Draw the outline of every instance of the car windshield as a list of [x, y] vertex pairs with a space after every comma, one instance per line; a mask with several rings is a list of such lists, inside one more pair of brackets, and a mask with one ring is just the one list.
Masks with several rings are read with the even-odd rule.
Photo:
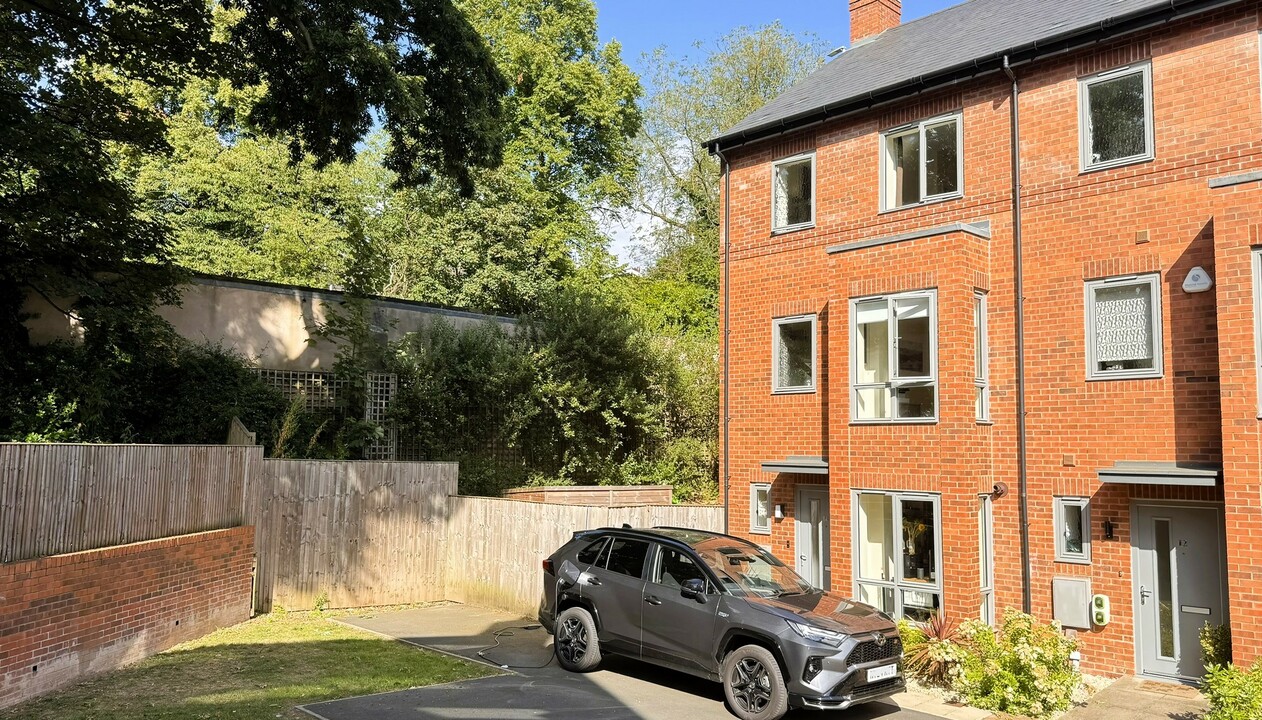
[[768, 552], [755, 546], [736, 544], [727, 539], [716, 538], [699, 544], [693, 547], [703, 560], [714, 572], [725, 589], [737, 595], [755, 595], [763, 597], [775, 597], [783, 595], [803, 594], [815, 590], [808, 582]]

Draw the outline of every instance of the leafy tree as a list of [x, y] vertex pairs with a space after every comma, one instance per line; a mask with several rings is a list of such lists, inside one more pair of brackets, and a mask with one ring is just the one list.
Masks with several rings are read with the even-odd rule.
[[[828, 46], [813, 34], [792, 35], [779, 22], [758, 28], [738, 28], [709, 46], [696, 44], [700, 56], [675, 59], [660, 48], [647, 58], [652, 92], [646, 102], [644, 129], [636, 143], [642, 160], [631, 207], [651, 219], [649, 233], [638, 239], [645, 244], [650, 265], [644, 289], [645, 303], [656, 307], [658, 314], [669, 309], [677, 317], [662, 317], [665, 321], [712, 333], [716, 327], [719, 270], [717, 260], [721, 216], [719, 204], [719, 163], [701, 145], [781, 93], [821, 65]], [[692, 303], [692, 310], [664, 307], [654, 299], [665, 294]], [[696, 288], [681, 297], [680, 283]]]
[[[384, 160], [401, 184], [423, 182], [436, 172], [468, 192], [472, 167], [496, 165], [502, 148], [500, 100], [506, 88], [486, 46], [451, 0], [225, 0], [222, 5], [199, 0], [0, 0], [0, 37], [6, 38], [0, 64], [0, 279], [5, 323], [0, 340], [23, 341], [16, 311], [27, 291], [53, 298], [76, 298], [64, 311], [81, 316], [90, 331], [105, 310], [113, 309], [115, 319], [130, 317], [159, 299], [170, 300], [173, 280], [164, 223], [146, 210], [118, 165], [117, 148], [153, 153], [167, 151], [164, 117], [174, 109], [165, 103], [141, 104], [125, 84], [138, 81], [158, 88], [179, 88], [191, 77], [223, 77], [238, 87], [262, 87], [243, 124], [266, 134], [287, 133], [292, 159], [309, 152], [317, 167], [352, 158], [379, 108], [392, 141]], [[235, 14], [240, 20], [215, 33], [215, 13]], [[235, 120], [226, 110], [213, 119], [227, 127]]]
[[597, 41], [595, 4], [590, 0], [459, 0], [459, 5], [489, 42], [496, 64], [511, 86], [505, 105], [505, 161], [500, 168], [476, 173], [474, 195], [461, 199], [454, 184], [441, 183], [397, 195], [383, 214], [379, 232], [392, 252], [386, 293], [516, 315], [534, 308], [575, 270], [575, 256], [603, 249], [605, 240], [592, 220], [592, 213], [622, 204], [635, 172], [634, 139], [641, 125], [636, 101], [642, 92], [636, 75], [623, 63], [617, 42], [601, 46]]

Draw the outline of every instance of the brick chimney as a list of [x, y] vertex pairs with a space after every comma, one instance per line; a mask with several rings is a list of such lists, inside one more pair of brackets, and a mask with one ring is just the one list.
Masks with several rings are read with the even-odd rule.
[[849, 0], [849, 5], [851, 36], [851, 46], [881, 33], [900, 24], [901, 20], [901, 0]]

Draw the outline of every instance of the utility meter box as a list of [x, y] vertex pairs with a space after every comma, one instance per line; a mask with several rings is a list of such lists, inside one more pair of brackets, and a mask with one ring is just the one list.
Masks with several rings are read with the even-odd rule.
[[1095, 626], [1102, 627], [1108, 625], [1111, 619], [1110, 610], [1110, 602], [1108, 596], [1101, 594], [1092, 595], [1091, 604], [1091, 615], [1092, 621]]
[[1092, 597], [1090, 580], [1085, 578], [1077, 578], [1055, 577], [1053, 581], [1052, 593], [1053, 607], [1053, 616], [1062, 626], [1080, 629], [1090, 629], [1092, 625]]

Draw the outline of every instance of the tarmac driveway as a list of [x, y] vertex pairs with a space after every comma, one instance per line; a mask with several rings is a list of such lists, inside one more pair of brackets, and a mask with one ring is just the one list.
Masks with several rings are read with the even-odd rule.
[[[513, 666], [506, 675], [308, 705], [299, 708], [322, 720], [412, 720], [421, 719], [470, 720], [520, 720], [540, 718], [548, 720], [732, 720], [718, 684], [631, 660], [610, 657], [596, 673], [576, 674], [563, 671], [552, 661], [551, 638], [541, 629], [521, 629], [537, 623], [506, 613], [460, 605], [445, 605], [387, 613], [370, 618], [347, 618], [343, 622], [429, 648], [501, 666]], [[935, 716], [899, 708], [893, 701], [869, 703], [846, 711], [826, 713], [794, 711], [790, 718], [836, 718], [840, 720], [935, 720]]]

